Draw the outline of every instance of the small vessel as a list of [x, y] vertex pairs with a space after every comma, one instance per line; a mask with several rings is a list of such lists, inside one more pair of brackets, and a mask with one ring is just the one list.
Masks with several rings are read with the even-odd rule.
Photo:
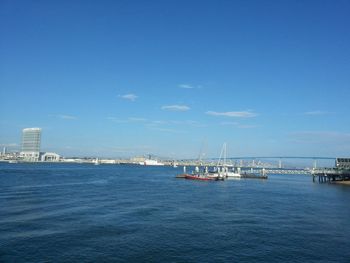
[[234, 169], [234, 168], [230, 171], [227, 172], [226, 176], [232, 178], [240, 178], [242, 177], [241, 172], [241, 170], [239, 166], [237, 169]]
[[221, 178], [217, 175], [208, 173], [208, 167], [206, 167], [203, 169], [201, 169], [197, 166], [196, 166], [194, 171], [190, 174], [186, 173], [186, 169], [184, 166], [184, 173], [175, 177], [179, 178], [183, 178], [191, 180], [210, 181], [216, 180], [220, 180]]
[[217, 162], [217, 167], [215, 167], [215, 171], [214, 174], [217, 175], [218, 178], [241, 178], [240, 168], [238, 167], [237, 169], [233, 168], [231, 168], [231, 166], [226, 163], [227, 148], [226, 143], [224, 143], [221, 151], [218, 163]]
[[93, 162], [94, 165], [99, 165], [100, 163], [99, 159], [97, 157]]
[[179, 178], [186, 178], [186, 175], [188, 174], [178, 174], [174, 177]]
[[203, 175], [198, 174], [194, 174], [190, 175], [191, 174], [185, 174], [185, 179], [196, 180], [207, 181], [216, 180], [216, 177], [211, 177]]
[[176, 178], [186, 178], [186, 175], [188, 175], [186, 171], [186, 166], [184, 166], [183, 169], [183, 173], [182, 174], [178, 174], [177, 173]]
[[139, 162], [140, 165], [151, 166], [164, 166], [164, 163], [159, 162], [156, 160], [151, 159], [147, 159], [141, 162]]

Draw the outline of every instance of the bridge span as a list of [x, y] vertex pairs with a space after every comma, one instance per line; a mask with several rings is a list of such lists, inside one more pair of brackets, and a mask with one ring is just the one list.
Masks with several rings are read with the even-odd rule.
[[[283, 162], [287, 162], [287, 160], [293, 160], [305, 163], [305, 162], [310, 161], [308, 164], [308, 167], [317, 168], [319, 163], [327, 163], [327, 166], [333, 165], [337, 159], [336, 157], [320, 156], [273, 156], [250, 156], [230, 157], [226, 157], [225, 160], [232, 163], [235, 160], [235, 165], [240, 166], [257, 167], [262, 165], [257, 164], [260, 161], [268, 160], [272, 162], [276, 162], [274, 168], [285, 168]], [[213, 164], [218, 162], [221, 158], [214, 157], [216, 158], [203, 158], [199, 160], [197, 159], [188, 159], [182, 161], [187, 161], [193, 163], [200, 163]], [[249, 162], [247, 161], [251, 161], [251, 165], [246, 165], [245, 162]], [[265, 168], [269, 168], [267, 165]]]

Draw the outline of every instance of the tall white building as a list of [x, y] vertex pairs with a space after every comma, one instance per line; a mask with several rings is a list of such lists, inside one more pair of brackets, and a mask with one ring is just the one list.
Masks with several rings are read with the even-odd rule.
[[39, 161], [40, 152], [41, 134], [41, 128], [24, 128], [22, 132], [22, 140], [20, 156], [26, 161]]

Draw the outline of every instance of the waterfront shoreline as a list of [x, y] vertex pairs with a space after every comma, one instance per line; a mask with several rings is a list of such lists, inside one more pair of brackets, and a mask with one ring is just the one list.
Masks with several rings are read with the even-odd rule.
[[350, 180], [346, 180], [348, 181], [336, 181], [333, 183], [341, 185], [346, 185], [350, 186]]

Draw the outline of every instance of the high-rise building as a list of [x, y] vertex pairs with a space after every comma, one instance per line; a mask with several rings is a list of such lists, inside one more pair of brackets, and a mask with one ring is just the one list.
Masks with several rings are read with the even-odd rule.
[[40, 152], [41, 134], [41, 128], [24, 128], [22, 132], [22, 140], [21, 151], [20, 156], [26, 161], [38, 161], [39, 159]]

